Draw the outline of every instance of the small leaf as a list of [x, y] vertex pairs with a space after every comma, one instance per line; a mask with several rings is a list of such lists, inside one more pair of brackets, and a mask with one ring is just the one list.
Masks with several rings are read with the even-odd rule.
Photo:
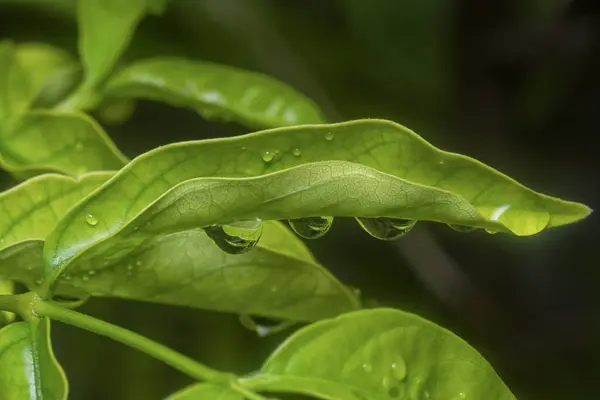
[[82, 176], [78, 180], [62, 175], [49, 174], [33, 178], [11, 189], [0, 194], [0, 279], [7, 279], [20, 282], [31, 288], [36, 287], [43, 274], [42, 253], [43, 241], [70, 207], [104, 182], [110, 177], [111, 173], [92, 173]]
[[[384, 217], [432, 221], [478, 227], [521, 235], [532, 235], [547, 228], [577, 221], [589, 215], [589, 208], [581, 204], [564, 201], [537, 193], [477, 161], [464, 156], [440, 151], [407, 129], [387, 121], [365, 120], [338, 124], [290, 127], [270, 130], [233, 138], [171, 144], [151, 151], [132, 161], [92, 195], [76, 205], [61, 221], [49, 238], [44, 249], [44, 262], [49, 282], [56, 278], [71, 261], [85, 252], [97, 255], [120, 243], [146, 240], [156, 236], [217, 224], [229, 224], [237, 221], [305, 218], [315, 216]], [[89, 213], [99, 222], [91, 226], [85, 222]], [[275, 155], [266, 162], [263, 158], [265, 150]], [[302, 148], [302, 157], [294, 155], [295, 148]]]
[[144, 15], [146, 8], [146, 0], [78, 0], [79, 50], [86, 74], [86, 86], [91, 87], [102, 81], [110, 72], [117, 61], [129, 44], [138, 23]]
[[127, 161], [125, 157], [116, 147], [100, 126], [92, 118], [80, 113], [68, 113], [48, 111], [35, 111], [27, 114], [12, 125], [10, 130], [0, 135], [0, 153], [3, 166], [11, 172], [23, 175], [33, 175], [41, 172], [54, 171], [67, 174], [78, 175], [97, 170], [116, 170], [122, 167]]
[[198, 62], [175, 58], [155, 58], [137, 62], [125, 68], [108, 81], [106, 89], [107, 96], [146, 99], [166, 102], [172, 105], [192, 108], [208, 119], [214, 118], [237, 121], [252, 127], [275, 127], [292, 125], [322, 123], [324, 121], [320, 111], [312, 101], [292, 88], [268, 76], [227, 66], [204, 62]]
[[[13, 294], [14, 288], [14, 283], [11, 281], [0, 279], [0, 296], [3, 295]], [[16, 317], [14, 313], [6, 311], [0, 311], [0, 327], [9, 323], [13, 322]]]
[[504, 400], [516, 399], [492, 368], [477, 351], [452, 333], [418, 316], [392, 309], [377, 309], [352, 312], [332, 320], [321, 321], [297, 331], [270, 356], [259, 373], [241, 382], [248, 389], [260, 391], [301, 393], [329, 400], [391, 400], [395, 399]]
[[71, 266], [63, 276], [55, 292], [86, 293], [95, 296], [115, 297], [244, 314], [258, 315], [297, 321], [312, 321], [330, 317], [359, 308], [359, 303], [353, 292], [338, 281], [326, 270], [316, 263], [306, 248], [300, 248], [301, 242], [285, 226], [275, 221], [265, 221], [261, 240], [251, 252], [235, 255], [225, 253], [215, 246], [203, 230], [191, 230], [158, 237], [140, 244], [141, 240], [131, 237], [123, 241], [106, 243], [103, 251], [88, 253]]
[[0, 393], [3, 400], [60, 400], [67, 399], [68, 387], [65, 375], [53, 354], [50, 341], [50, 321], [45, 318], [10, 324], [0, 330]]
[[219, 400], [245, 400], [244, 396], [224, 386], [210, 383], [199, 383], [186, 388], [167, 397], [165, 400], [198, 400], [202, 399]]

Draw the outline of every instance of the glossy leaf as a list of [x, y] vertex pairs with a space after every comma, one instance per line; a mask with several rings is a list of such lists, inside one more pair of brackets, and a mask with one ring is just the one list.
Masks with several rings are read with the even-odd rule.
[[30, 321], [13, 323], [0, 329], [0, 393], [2, 400], [62, 400], [67, 398], [68, 387], [64, 373], [53, 355], [50, 342], [50, 324], [48, 319], [34, 319]]
[[244, 396], [224, 386], [207, 383], [200, 383], [184, 389], [167, 397], [165, 400], [197, 400], [201, 399], [222, 400], [245, 400]]
[[[578, 221], [589, 214], [587, 206], [538, 194], [479, 162], [464, 156], [440, 151], [407, 129], [387, 121], [367, 120], [338, 124], [281, 128], [233, 138], [171, 144], [149, 152], [132, 161], [100, 189], [80, 203], [62, 220], [49, 238], [44, 251], [45, 266], [50, 280], [55, 279], [72, 260], [86, 251], [108, 251], [92, 249], [100, 243], [105, 250], [118, 243], [216, 224], [255, 219], [289, 219], [323, 215], [342, 216], [384, 217], [424, 220], [479, 227], [523, 235], [535, 234], [546, 228]], [[88, 213], [99, 221], [93, 227], [85, 223]], [[264, 161], [265, 150], [276, 155]], [[295, 155], [295, 148], [303, 148], [301, 157]]]
[[259, 373], [241, 384], [253, 390], [300, 393], [330, 400], [438, 399], [453, 400], [509, 400], [515, 398], [490, 366], [477, 351], [452, 333], [418, 316], [392, 309], [373, 309], [350, 313], [331, 320], [322, 321], [299, 330], [281, 345], [268, 359]]
[[275, 221], [264, 222], [262, 238], [256, 248], [246, 254], [232, 255], [221, 251], [202, 230], [190, 230], [159, 237], [140, 243], [142, 239], [133, 237], [117, 242], [112, 242], [97, 253], [90, 252], [76, 262], [62, 277], [55, 293], [86, 293], [96, 296], [116, 297], [245, 314], [259, 315], [297, 321], [311, 321], [330, 317], [359, 308], [359, 302], [354, 293], [334, 278], [330, 273], [315, 262], [307, 249], [302, 246], [300, 240], [283, 225]]
[[[13, 294], [14, 288], [14, 284], [12, 281], [0, 279], [0, 295]], [[14, 313], [6, 311], [0, 311], [0, 327], [13, 321], [16, 317]]]
[[292, 88], [268, 76], [227, 66], [204, 62], [198, 62], [175, 58], [156, 58], [137, 62], [125, 68], [109, 80], [106, 89], [107, 96], [146, 99], [163, 101], [172, 105], [192, 108], [208, 119], [216, 118], [226, 120], [233, 120], [254, 127], [275, 127], [292, 125], [322, 123], [324, 121], [319, 110], [312, 101]]
[[86, 74], [86, 85], [91, 87], [103, 80], [111, 70], [129, 44], [138, 23], [145, 13], [146, 5], [146, 0], [78, 0], [79, 50]]
[[80, 175], [90, 171], [105, 170], [116, 170], [122, 167], [127, 161], [125, 157], [116, 147], [100, 126], [92, 118], [80, 113], [68, 113], [48, 111], [36, 111], [29, 113], [11, 125], [10, 129], [0, 135], [0, 152], [4, 167], [12, 172], [16, 172], [27, 175], [48, 171], [53, 171], [76, 175]]
[[110, 177], [111, 173], [93, 173], [82, 176], [78, 180], [62, 175], [49, 174], [33, 178], [11, 189], [0, 194], [0, 279], [7, 279], [21, 282], [31, 288], [39, 284], [43, 274], [42, 253], [43, 241], [70, 207], [104, 182]]

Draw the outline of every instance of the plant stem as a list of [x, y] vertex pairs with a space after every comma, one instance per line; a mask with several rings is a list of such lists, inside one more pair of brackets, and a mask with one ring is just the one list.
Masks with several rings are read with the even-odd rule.
[[224, 383], [229, 384], [235, 379], [234, 375], [214, 370], [188, 357], [132, 331], [75, 311], [38, 299], [31, 304], [33, 312], [41, 317], [46, 317], [69, 324], [112, 339], [118, 341], [143, 352], [198, 380]]
[[251, 400], [268, 400], [267, 398], [259, 394], [255, 393], [239, 384], [239, 383], [236, 382], [231, 384], [231, 388], [244, 396], [246, 399]]
[[15, 313], [20, 313], [21, 309], [20, 308], [20, 303], [16, 297], [15, 295], [0, 295], [0, 310], [5, 311], [7, 311]]

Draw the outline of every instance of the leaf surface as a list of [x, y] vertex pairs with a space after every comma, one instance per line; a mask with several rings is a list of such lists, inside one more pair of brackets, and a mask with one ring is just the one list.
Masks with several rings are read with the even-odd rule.
[[214, 118], [237, 121], [252, 127], [276, 127], [292, 125], [322, 123], [324, 121], [318, 108], [312, 101], [289, 86], [265, 75], [222, 65], [205, 62], [199, 62], [175, 58], [155, 58], [138, 62], [126, 67], [109, 80], [106, 89], [107, 96], [156, 100], [165, 102], [172, 105], [192, 108], [208, 119]]
[[3, 400], [62, 400], [67, 398], [68, 387], [65, 375], [53, 354], [50, 342], [50, 323], [48, 318], [10, 324], [0, 330], [0, 393]]
[[[440, 151], [404, 127], [387, 121], [364, 120], [338, 124], [290, 127], [260, 132], [234, 138], [178, 143], [155, 149], [133, 160], [97, 191], [73, 208], [52, 233], [44, 250], [44, 263], [51, 283], [71, 261], [87, 251], [97, 255], [118, 243], [140, 240], [205, 226], [259, 218], [263, 220], [300, 218], [320, 215], [399, 218], [459, 224], [522, 235], [532, 235], [546, 228], [574, 222], [587, 216], [590, 209], [581, 204], [561, 200], [537, 193], [477, 161], [464, 156]], [[92, 226], [86, 223], [86, 215], [93, 215], [99, 222]], [[273, 156], [264, 158], [267, 151]]]
[[196, 400], [200, 399], [223, 400], [244, 400], [244, 396], [226, 387], [219, 385], [207, 383], [201, 383], [189, 387], [175, 393], [166, 398], [165, 400]]
[[12, 172], [27, 176], [49, 171], [78, 175], [93, 171], [116, 170], [122, 167], [127, 161], [126, 157], [120, 152], [98, 123], [84, 114], [72, 112], [35, 111], [26, 114], [21, 118], [13, 123], [6, 131], [0, 134], [0, 148], [1, 160], [5, 168]]
[[331, 320], [322, 321], [303, 328], [292, 335], [270, 356], [259, 373], [241, 384], [253, 390], [300, 393], [330, 400], [444, 399], [449, 400], [514, 400], [515, 398], [483, 357], [463, 340], [446, 330], [415, 315], [391, 309], [375, 309], [352, 312]]
[[[13, 294], [14, 288], [14, 283], [8, 280], [0, 279], [0, 295], [8, 295]], [[0, 311], [0, 327], [9, 323], [13, 322], [16, 317], [14, 313], [7, 311]]]
[[138, 23], [144, 15], [146, 8], [146, 0], [78, 0], [79, 51], [86, 74], [86, 85], [90, 88], [103, 80], [111, 70], [129, 44]]

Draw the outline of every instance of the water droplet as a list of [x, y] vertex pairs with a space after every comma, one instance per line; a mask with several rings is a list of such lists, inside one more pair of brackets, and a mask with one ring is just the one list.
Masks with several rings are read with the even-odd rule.
[[366, 363], [362, 365], [363, 370], [368, 373], [370, 373], [371, 372], [373, 368], [371, 364], [367, 363]]
[[230, 254], [239, 254], [244, 253], [253, 249], [260, 239], [262, 232], [262, 222], [258, 220], [252, 221], [243, 221], [225, 225], [214, 225], [203, 228], [208, 236], [224, 251]]
[[333, 217], [328, 217], [312, 217], [289, 220], [288, 222], [293, 230], [300, 236], [307, 239], [314, 239], [322, 237], [328, 232], [332, 225], [333, 221]]
[[475, 231], [478, 228], [462, 225], [452, 224], [448, 224], [449, 227], [458, 232], [465, 233], [467, 233]]
[[26, 269], [29, 271], [33, 270], [33, 266], [29, 265]]
[[274, 152], [275, 155], [279, 155], [280, 154], [280, 150], [279, 149], [275, 149]]
[[332, 132], [327, 132], [325, 135], [325, 139], [328, 141], [330, 141], [334, 139], [334, 133]]
[[466, 399], [466, 394], [464, 392], [460, 392], [458, 396], [460, 400], [461, 399]]
[[362, 218], [358, 217], [357, 220], [364, 230], [376, 238], [383, 240], [395, 240], [407, 234], [415, 225], [417, 221], [413, 220], [389, 218]]
[[392, 373], [393, 377], [398, 381], [402, 381], [406, 378], [407, 372], [406, 364], [403, 359], [399, 359], [391, 365]]
[[96, 226], [97, 225], [99, 221], [98, 220], [95, 216], [91, 214], [87, 214], [85, 217], [85, 219], [88, 225], [92, 226]]
[[35, 283], [37, 286], [41, 285], [42, 281], [42, 279], [37, 279], [35, 282]]
[[127, 264], [127, 269], [128, 271], [132, 271], [133, 269], [133, 267], [130, 263], [128, 266]]
[[263, 152], [261, 156], [264, 162], [268, 163], [272, 161], [274, 157], [274, 153], [268, 150], [267, 150]]
[[425, 391], [424, 394], [425, 399], [430, 399], [431, 397], [429, 392], [427, 391]]
[[78, 151], [82, 151], [84, 148], [84, 146], [82, 142], [78, 141], [75, 145], [75, 150]]
[[296, 324], [296, 322], [290, 321], [268, 321], [268, 324], [260, 323], [253, 317], [248, 315], [240, 315], [240, 323], [246, 328], [250, 330], [255, 332], [260, 337], [264, 337], [278, 333]]
[[300, 148], [294, 148], [293, 151], [293, 155], [295, 156], [299, 156], [303, 153], [302, 152]]
[[89, 270], [87, 273], [91, 276], [95, 275], [96, 273], [96, 271], [94, 270]]
[[399, 397], [400, 393], [400, 390], [398, 389], [399, 388], [394, 386], [390, 388], [389, 387], [388, 393], [389, 397], [394, 398], [395, 398]]
[[242, 146], [241, 149], [243, 151], [244, 151], [248, 148], [246, 146]]
[[138, 265], [138, 267], [142, 265], [142, 261], [141, 260], [137, 260], [135, 264], [137, 267]]
[[83, 281], [89, 281], [89, 277], [86, 275], [85, 274], [82, 278]]
[[391, 385], [392, 384], [392, 380], [390, 376], [386, 375], [384, 375], [382, 379], [382, 384], [384, 388], [384, 389], [388, 389]]

